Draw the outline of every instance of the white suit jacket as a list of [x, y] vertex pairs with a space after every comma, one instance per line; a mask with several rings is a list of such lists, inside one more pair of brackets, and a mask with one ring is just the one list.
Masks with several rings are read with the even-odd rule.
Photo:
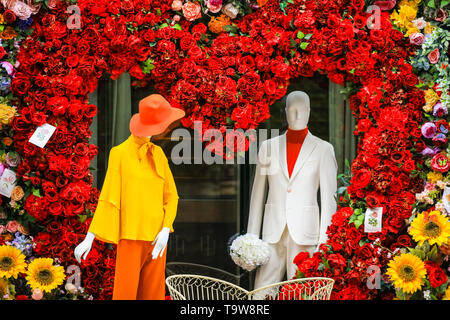
[[[300, 245], [316, 245], [327, 242], [326, 229], [331, 223], [331, 219], [336, 210], [337, 166], [333, 146], [308, 132], [301, 149], [290, 178], [287, 167], [286, 144], [286, 133], [263, 142], [258, 153], [258, 159], [252, 191], [247, 232], [255, 234], [259, 236], [262, 224], [262, 239], [269, 243], [277, 243], [280, 239], [286, 224], [293, 240]], [[317, 200], [319, 185], [320, 187], [321, 209], [320, 214]], [[268, 188], [267, 202], [265, 196], [267, 184]]]

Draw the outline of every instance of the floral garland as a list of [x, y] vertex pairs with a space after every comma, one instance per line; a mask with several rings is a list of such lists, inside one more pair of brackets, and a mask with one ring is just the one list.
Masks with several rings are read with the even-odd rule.
[[[358, 155], [351, 167], [352, 174], [345, 177], [350, 183], [328, 230], [329, 240], [313, 258], [300, 253], [296, 260], [300, 276], [324, 275], [336, 279], [333, 299], [393, 298], [393, 285], [383, 281], [384, 290], [366, 289], [367, 269], [371, 264], [385, 269], [395, 249], [411, 246], [411, 238], [407, 235], [405, 219], [411, 218], [416, 194], [423, 190], [420, 171], [424, 163], [418, 146], [423, 144], [420, 126], [423, 120], [422, 108], [426, 102], [417, 77], [409, 60], [416, 48], [392, 22], [388, 11], [381, 12], [379, 29], [368, 29], [364, 0], [257, 1], [259, 8], [244, 9], [237, 6], [235, 1], [188, 1], [184, 3], [149, 0], [105, 1], [79, 0], [81, 29], [68, 29], [66, 23], [70, 15], [67, 11], [68, 3], [61, 1], [49, 1], [48, 7], [38, 13], [32, 27], [33, 32], [22, 43], [17, 58], [20, 63], [11, 85], [17, 114], [12, 121], [14, 147], [21, 160], [15, 169], [25, 193], [22, 201], [23, 215], [15, 211], [9, 211], [5, 221], [17, 220], [31, 230], [36, 255], [55, 259], [64, 267], [74, 264], [73, 249], [83, 239], [95, 208], [99, 193], [92, 185], [93, 177], [89, 170], [89, 163], [96, 156], [97, 148], [89, 143], [91, 122], [97, 111], [96, 107], [87, 103], [87, 94], [95, 90], [99, 77], [106, 73], [116, 80], [127, 69], [133, 77], [133, 85], [146, 86], [151, 82], [175, 106], [184, 108], [187, 114], [182, 123], [190, 128], [195, 120], [203, 121], [203, 129], [255, 128], [269, 117], [269, 106], [285, 95], [290, 78], [311, 77], [316, 71], [325, 74], [334, 82], [345, 85], [352, 109], [358, 124], [355, 133], [359, 136]], [[115, 252], [96, 240], [87, 260], [80, 265], [84, 291], [100, 299], [111, 298]], [[382, 232], [365, 234], [362, 224], [366, 208], [383, 207]], [[44, 149], [27, 142], [36, 127], [45, 122], [58, 128]], [[231, 149], [225, 144], [225, 157], [233, 156], [243, 149]], [[215, 12], [221, 2], [221, 11]]]

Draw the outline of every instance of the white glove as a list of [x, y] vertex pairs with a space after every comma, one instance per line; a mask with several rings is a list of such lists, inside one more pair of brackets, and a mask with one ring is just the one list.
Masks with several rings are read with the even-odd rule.
[[158, 234], [154, 241], [153, 240], [152, 245], [156, 243], [152, 252], [152, 259], [155, 259], [163, 256], [168, 240], [170, 231], [170, 228], [164, 227]]
[[75, 248], [74, 253], [76, 260], [80, 263], [82, 262], [81, 261], [82, 255], [84, 260], [85, 260], [92, 247], [92, 244], [95, 238], [95, 234], [88, 232], [84, 240]]

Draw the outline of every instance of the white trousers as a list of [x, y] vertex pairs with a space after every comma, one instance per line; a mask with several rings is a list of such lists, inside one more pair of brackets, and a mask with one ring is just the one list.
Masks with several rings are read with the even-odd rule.
[[297, 245], [289, 234], [288, 227], [286, 226], [280, 239], [276, 244], [269, 244], [270, 250], [270, 258], [268, 262], [257, 269], [255, 281], [255, 289], [282, 281], [287, 270], [287, 279], [290, 280], [295, 276], [297, 268], [293, 261], [297, 254], [306, 250], [311, 256], [318, 245]]

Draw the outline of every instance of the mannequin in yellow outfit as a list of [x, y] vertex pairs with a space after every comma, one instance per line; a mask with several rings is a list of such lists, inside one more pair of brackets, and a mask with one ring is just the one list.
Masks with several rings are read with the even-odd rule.
[[172, 107], [161, 95], [152, 95], [140, 101], [138, 114], [134, 115], [130, 123], [131, 134], [128, 139], [110, 151], [107, 171], [95, 213], [85, 240], [75, 250], [75, 256], [80, 263], [82, 255], [86, 258], [95, 237], [105, 242], [118, 244], [113, 295], [114, 300], [142, 300], [164, 299], [166, 249], [169, 233], [173, 231], [173, 223], [177, 212], [178, 195], [168, 161], [162, 149], [150, 141], [149, 134], [160, 134], [174, 121], [184, 116], [184, 111]]

